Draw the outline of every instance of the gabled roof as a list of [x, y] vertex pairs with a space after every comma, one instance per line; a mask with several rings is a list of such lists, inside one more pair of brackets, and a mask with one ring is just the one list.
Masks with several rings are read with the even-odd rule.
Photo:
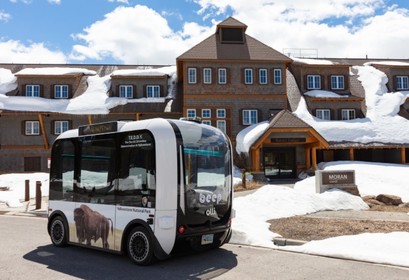
[[312, 128], [311, 126], [293, 114], [288, 110], [282, 110], [273, 117], [269, 124], [269, 128]]
[[228, 17], [228, 18], [221, 22], [217, 25], [217, 30], [218, 30], [223, 27], [236, 28], [242, 28], [245, 30], [247, 29], [247, 25], [246, 25], [243, 23], [232, 17]]
[[[290, 58], [261, 42], [246, 34], [244, 38], [244, 43], [221, 43], [219, 34], [217, 32], [212, 35], [178, 57], [177, 60], [248, 60], [271, 61], [278, 61], [288, 63], [292, 61]], [[230, 27], [247, 28], [244, 24], [231, 17], [219, 24], [217, 28], [219, 29], [227, 26]]]

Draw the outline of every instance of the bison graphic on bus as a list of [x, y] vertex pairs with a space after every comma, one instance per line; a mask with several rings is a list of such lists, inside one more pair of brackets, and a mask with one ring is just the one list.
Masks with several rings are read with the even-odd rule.
[[77, 237], [80, 244], [86, 241], [86, 245], [91, 245], [91, 239], [95, 242], [100, 238], [102, 239], [102, 247], [105, 249], [109, 249], [109, 245], [108, 240], [109, 231], [111, 230], [111, 234], [113, 234], [113, 224], [111, 219], [104, 216], [98, 212], [93, 210], [86, 205], [82, 204], [79, 208], [74, 208], [74, 218], [76, 230]]

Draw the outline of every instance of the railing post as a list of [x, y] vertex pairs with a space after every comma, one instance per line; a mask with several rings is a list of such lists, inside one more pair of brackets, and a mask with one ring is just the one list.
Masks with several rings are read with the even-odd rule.
[[30, 193], [29, 180], [25, 180], [25, 201], [29, 201], [30, 199]]
[[41, 183], [40, 181], [36, 181], [36, 208], [34, 209], [41, 209], [42, 194], [41, 193]]

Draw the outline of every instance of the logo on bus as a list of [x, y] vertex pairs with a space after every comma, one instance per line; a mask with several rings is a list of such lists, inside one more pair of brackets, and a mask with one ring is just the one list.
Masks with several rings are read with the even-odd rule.
[[217, 194], [213, 193], [207, 194], [200, 193], [199, 198], [199, 200], [201, 204], [206, 204], [213, 203], [220, 204], [218, 203], [222, 200], [222, 196], [221, 194]]
[[206, 210], [205, 212], [206, 216], [212, 216], [216, 215], [216, 209], [214, 207], [210, 207], [212, 208]]

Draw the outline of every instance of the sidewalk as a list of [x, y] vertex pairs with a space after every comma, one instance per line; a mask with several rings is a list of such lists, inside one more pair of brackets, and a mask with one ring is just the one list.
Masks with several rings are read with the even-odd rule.
[[9, 207], [4, 203], [0, 203], [0, 215], [15, 215], [31, 217], [42, 217], [46, 218], [47, 217], [48, 201], [48, 197], [42, 197], [41, 206], [39, 209], [36, 209], [36, 199], [34, 198], [30, 199], [30, 201], [27, 201], [21, 202], [22, 206], [18, 207]]

